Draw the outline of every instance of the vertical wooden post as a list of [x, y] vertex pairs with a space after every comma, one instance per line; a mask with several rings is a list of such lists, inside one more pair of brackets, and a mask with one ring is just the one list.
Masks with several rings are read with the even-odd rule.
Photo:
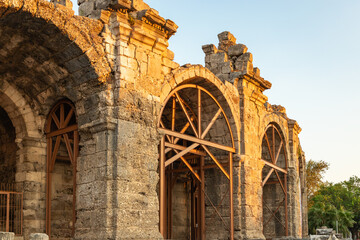
[[[170, 240], [172, 236], [172, 183], [172, 175], [173, 175], [171, 171], [170, 171], [166, 174], [167, 176], [167, 180], [166, 184], [167, 190], [167, 236]], [[172, 166], [168, 166], [171, 168], [172, 170]]]
[[233, 197], [233, 157], [231, 152], [229, 152], [229, 167], [230, 185], [230, 192], [229, 190], [230, 198], [230, 239], [233, 240], [234, 238], [234, 214]]
[[166, 208], [165, 204], [166, 198], [165, 179], [165, 137], [164, 135], [161, 139], [160, 148], [160, 164], [159, 168], [160, 176], [160, 200], [159, 198], [160, 204], [160, 224], [159, 229], [160, 227], [160, 232], [165, 239], [166, 237]]
[[47, 162], [46, 167], [47, 171], [46, 178], [46, 232], [49, 237], [50, 237], [51, 233], [51, 226], [50, 222], [51, 210], [51, 185], [50, 187], [51, 181], [51, 168], [50, 170], [52, 162], [51, 160], [52, 158], [52, 141], [51, 137], [48, 137], [47, 140]]
[[204, 169], [204, 165], [205, 159], [204, 161], [204, 156], [201, 156], [200, 159], [200, 177], [201, 181], [200, 186], [200, 196], [199, 194], [200, 200], [200, 220], [201, 218], [200, 225], [200, 238], [201, 240], [205, 240], [206, 236], [205, 235], [205, 184]]
[[78, 146], [79, 142], [78, 131], [74, 131], [74, 138], [73, 153], [74, 157], [72, 158], [74, 159], [73, 164], [73, 217], [72, 222], [73, 220], [72, 231], [72, 236], [76, 235], [75, 234], [75, 230], [76, 214], [76, 181], [77, 163], [77, 159], [79, 147]]
[[6, 232], [9, 232], [9, 228], [10, 216], [10, 193], [7, 193], [6, 195], [7, 199], [6, 210]]

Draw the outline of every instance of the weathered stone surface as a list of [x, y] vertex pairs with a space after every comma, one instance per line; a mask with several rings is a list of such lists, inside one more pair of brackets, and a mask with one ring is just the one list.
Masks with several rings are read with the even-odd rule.
[[[203, 45], [206, 67], [188, 64], [180, 67], [174, 60], [174, 53], [167, 49], [168, 39], [177, 31], [177, 25], [170, 20], [166, 20], [141, 0], [79, 0], [79, 13], [85, 17], [74, 16], [72, 11], [54, 1], [55, 5], [44, 0], [15, 1], [0, 0], [0, 10], [9, 14], [1, 15], [0, 28], [0, 55], [0, 151], [0, 182], [4, 178], [21, 184], [24, 195], [24, 234], [26, 239], [32, 232], [46, 232], [46, 198], [52, 202], [51, 223], [53, 238], [73, 238], [77, 240], [114, 239], [160, 239], [159, 226], [159, 175], [158, 170], [159, 143], [163, 134], [159, 128], [161, 112], [165, 120], [171, 119], [171, 112], [162, 112], [170, 93], [177, 87], [192, 84], [202, 87], [214, 96], [230, 119], [229, 124], [233, 134], [232, 138], [223, 114], [215, 122], [205, 138], [229, 147], [234, 143], [234, 219], [236, 239], [264, 239], [262, 220], [265, 215], [261, 197], [269, 197], [269, 204], [281, 200], [268, 194], [282, 191], [279, 187], [269, 191], [261, 187], [264, 164], [261, 160], [265, 151], [261, 140], [270, 125], [276, 124], [284, 137], [284, 146], [288, 153], [289, 235], [295, 239], [306, 235], [306, 203], [304, 166], [305, 158], [301, 150], [298, 135], [301, 129], [295, 121], [288, 118], [285, 109], [268, 103], [263, 91], [271, 87], [271, 83], [261, 78], [259, 69], [252, 66], [252, 57], [245, 45], [237, 44], [234, 36], [228, 32], [219, 33], [219, 50], [213, 45]], [[70, 147], [61, 141], [54, 166], [47, 164], [49, 150], [56, 144], [56, 136], [51, 146], [47, 137], [47, 118], [54, 118], [50, 111], [61, 99], [67, 99], [75, 105], [73, 124], [78, 126], [80, 147], [75, 175], [70, 160], [65, 157], [67, 153], [73, 151], [74, 135], [70, 135]], [[190, 174], [180, 175], [174, 186], [174, 237], [189, 238], [191, 217], [191, 196]], [[221, 198], [227, 193], [228, 179], [217, 169], [210, 169], [205, 172], [206, 191], [216, 205], [223, 203], [219, 210], [225, 221], [229, 221], [229, 198]], [[218, 105], [204, 93], [202, 109], [202, 121], [204, 125], [210, 122], [219, 109]], [[207, 232], [208, 236], [219, 239], [228, 239], [230, 235], [219, 218], [215, 218]], [[184, 88], [181, 93], [190, 108], [198, 102], [196, 88], [194, 92]], [[228, 159], [228, 154], [215, 150], [213, 154], [224, 164]], [[47, 185], [47, 166], [52, 166], [52, 184]], [[214, 214], [210, 204], [205, 205], [205, 214], [207, 218]], [[275, 223], [271, 223], [272, 228], [265, 232], [267, 236], [275, 237]], [[187, 120], [184, 114], [182, 121], [176, 122], [176, 129], [182, 129]], [[76, 204], [76, 222], [72, 221], [72, 206]], [[46, 194], [46, 187], [51, 185], [52, 194]], [[76, 193], [71, 187], [76, 178]], [[59, 116], [59, 125], [67, 116]], [[207, 163], [212, 163], [212, 159], [206, 156]], [[71, 237], [73, 225], [75, 229], [75, 235]], [[285, 162], [282, 155], [278, 162]]]
[[0, 232], [0, 240], [14, 240], [15, 236], [15, 234], [10, 232]]
[[229, 47], [235, 45], [236, 43], [236, 39], [230, 32], [226, 31], [222, 32], [223, 33], [218, 34], [219, 44], [218, 49], [227, 52]]
[[49, 240], [49, 238], [47, 234], [41, 233], [33, 233], [31, 234], [30, 235], [30, 240]]
[[248, 48], [245, 45], [241, 44], [238, 44], [231, 46], [228, 48], [228, 52], [229, 56], [239, 56], [247, 52]]

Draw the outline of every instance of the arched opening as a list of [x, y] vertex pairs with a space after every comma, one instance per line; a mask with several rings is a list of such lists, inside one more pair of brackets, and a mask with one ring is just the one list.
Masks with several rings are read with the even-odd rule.
[[288, 228], [287, 224], [288, 220], [287, 205], [287, 165], [286, 144], [278, 127], [274, 124], [270, 124], [266, 130], [262, 140], [262, 152], [261, 157], [264, 164], [265, 164], [262, 170], [262, 180], [263, 194], [262, 199], [263, 203], [263, 232], [266, 239], [269, 239], [277, 237], [288, 236]]
[[[221, 239], [233, 239], [234, 229], [233, 202], [233, 190], [232, 155], [235, 151], [233, 136], [227, 115], [224, 109], [212, 92], [197, 84], [184, 84], [174, 89], [165, 100], [164, 106], [161, 112], [159, 123], [159, 128], [166, 135], [161, 139], [159, 168], [160, 178], [159, 194], [160, 202], [160, 231], [164, 238], [183, 239], [205, 239], [206, 235]], [[212, 84], [207, 84], [208, 88]]]
[[15, 183], [16, 163], [16, 152], [18, 148], [15, 142], [16, 136], [15, 128], [12, 123], [9, 117], [3, 108], [0, 107], [0, 182], [2, 185], [1, 189], [5, 190], [5, 185], [11, 185]]
[[16, 137], [16, 133], [15, 128], [5, 110], [0, 107], [0, 231], [7, 232], [13, 232], [17, 235], [22, 235], [22, 193], [19, 193], [19, 186], [17, 186], [15, 178], [16, 172], [17, 152], [18, 148], [15, 141]]
[[46, 230], [51, 239], [71, 239], [74, 234], [74, 229], [76, 217], [75, 207], [76, 197], [76, 161], [78, 154], [78, 144], [79, 140], [78, 129], [74, 106], [70, 101], [64, 100], [54, 106], [49, 114], [46, 127], [47, 147], [47, 182], [46, 201], [47, 205], [46, 218]]

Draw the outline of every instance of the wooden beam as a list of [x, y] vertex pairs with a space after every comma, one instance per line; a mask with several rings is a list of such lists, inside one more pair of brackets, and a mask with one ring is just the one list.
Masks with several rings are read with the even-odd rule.
[[78, 128], [77, 124], [76, 124], [60, 129], [56, 130], [46, 134], [47, 138], [52, 137], [64, 134], [65, 133], [77, 130]]
[[199, 136], [197, 131], [192, 121], [190, 116], [187, 111], [182, 101], [183, 101], [180, 97], [178, 93], [176, 91], [175, 95], [177, 98], [180, 104], [181, 108], [182, 108], [184, 113], [185, 113], [187, 119], [194, 132], [197, 137]]
[[281, 168], [276, 165], [271, 163], [268, 161], [261, 159], [261, 161], [262, 161], [267, 165], [270, 167], [275, 169], [286, 174], [287, 174], [287, 171], [286, 170]]
[[[186, 149], [187, 147], [179, 145], [174, 144], [167, 142], [165, 142], [165, 146], [171, 148], [179, 150], [181, 150], [181, 151]], [[195, 149], [194, 149], [190, 151], [190, 153], [202, 156], [207, 156], [206, 153]]]
[[[169, 159], [165, 162], [165, 167], [166, 167], [183, 156], [199, 145], [198, 143], [195, 143], [185, 149], [178, 153], [174, 156]], [[165, 155], [165, 151], [164, 149], [164, 153]]]
[[235, 148], [215, 143], [202, 139], [195, 137], [189, 135], [183, 134], [176, 132], [163, 128], [159, 128], [159, 130], [163, 131], [164, 133], [168, 135], [173, 136], [180, 138], [196, 143], [208, 146], [220, 149], [226, 151], [230, 152], [235, 153]]
[[220, 163], [215, 157], [209, 150], [206, 146], [202, 145], [202, 146], [207, 153], [215, 163], [220, 169], [229, 180], [230, 180], [230, 176], [229, 175]]

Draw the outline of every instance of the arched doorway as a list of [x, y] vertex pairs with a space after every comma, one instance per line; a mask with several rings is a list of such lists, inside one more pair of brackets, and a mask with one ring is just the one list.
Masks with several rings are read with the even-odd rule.
[[7, 232], [13, 232], [17, 235], [22, 235], [22, 197], [21, 186], [16, 183], [15, 177], [16, 173], [17, 153], [18, 147], [15, 141], [16, 139], [16, 132], [11, 120], [5, 110], [0, 107], [0, 231]]
[[270, 124], [266, 130], [262, 140], [262, 154], [261, 154], [263, 163], [265, 164], [262, 171], [262, 180], [263, 194], [262, 198], [263, 204], [263, 232], [266, 238], [269, 239], [288, 235], [288, 227], [287, 198], [287, 165], [286, 144], [278, 127], [274, 124]]
[[79, 141], [78, 127], [75, 113], [75, 109], [72, 103], [67, 100], [63, 100], [55, 105], [49, 114], [46, 125], [47, 149], [47, 167], [46, 214], [46, 230], [51, 239], [71, 239], [74, 234], [74, 229], [76, 217], [75, 207], [76, 197], [76, 160], [78, 155]]
[[164, 238], [205, 239], [206, 233], [211, 230], [213, 234], [221, 234], [221, 238], [228, 238], [233, 239], [234, 229], [233, 202], [233, 175], [232, 168], [233, 164], [232, 155], [235, 151], [233, 136], [227, 115], [215, 96], [202, 86], [191, 84], [185, 84], [174, 89], [165, 100], [164, 106], [161, 112], [159, 123], [159, 129], [165, 134], [162, 138], [160, 146], [160, 159], [159, 163], [160, 181], [159, 191], [160, 205], [160, 231]]

